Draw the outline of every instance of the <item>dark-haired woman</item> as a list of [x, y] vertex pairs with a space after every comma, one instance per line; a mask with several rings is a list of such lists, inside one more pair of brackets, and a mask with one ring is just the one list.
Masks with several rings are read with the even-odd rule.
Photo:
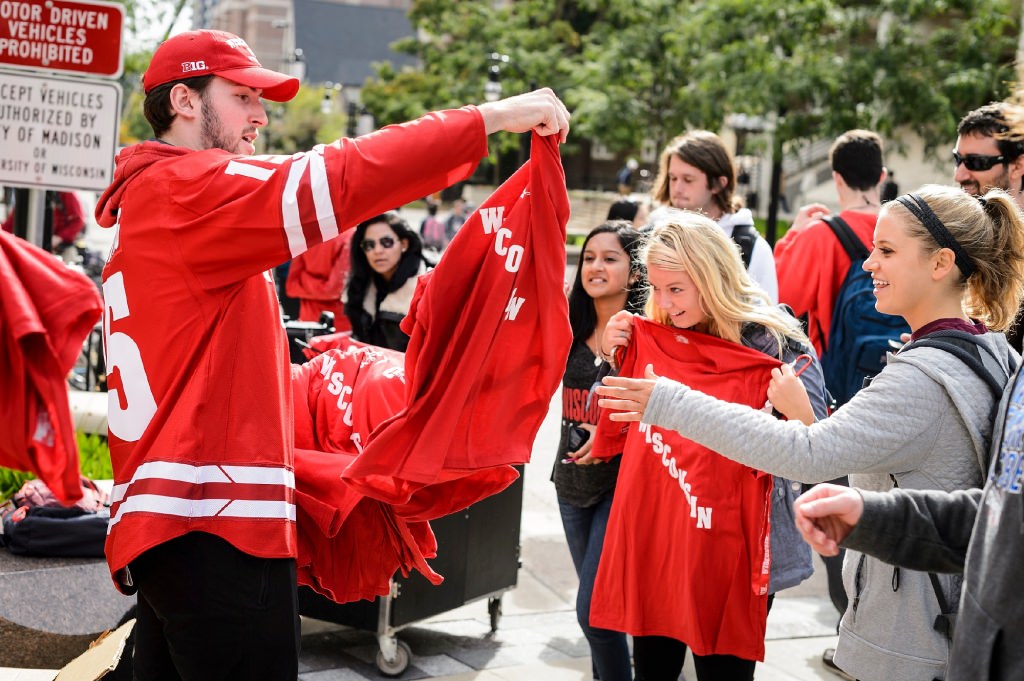
[[[624, 632], [589, 627], [590, 602], [619, 467], [618, 457], [607, 463], [590, 456], [589, 436], [593, 433], [599, 412], [596, 399], [589, 400], [591, 388], [597, 379], [600, 365], [598, 347], [605, 325], [613, 314], [625, 309], [636, 312], [642, 307], [643, 294], [636, 256], [640, 235], [627, 221], [609, 221], [595, 228], [587, 236], [581, 249], [581, 258], [569, 296], [569, 316], [573, 340], [563, 379], [563, 410], [561, 435], [553, 475], [560, 512], [569, 548], [580, 583], [576, 603], [578, 620], [591, 648], [594, 676], [604, 681], [627, 681], [632, 678], [629, 652]], [[583, 432], [587, 439], [579, 444]]]
[[352, 337], [358, 341], [405, 352], [409, 338], [399, 327], [409, 310], [418, 277], [427, 271], [427, 264], [422, 255], [422, 245], [419, 237], [397, 213], [388, 212], [360, 223], [354, 231], [351, 252], [351, 269], [345, 291], [344, 310], [352, 326]]

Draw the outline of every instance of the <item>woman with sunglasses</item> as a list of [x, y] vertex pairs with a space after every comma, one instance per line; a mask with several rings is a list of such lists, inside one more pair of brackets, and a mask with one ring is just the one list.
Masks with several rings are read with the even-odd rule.
[[[880, 491], [898, 488], [954, 490], [981, 486], [985, 473], [996, 397], [983, 376], [950, 350], [917, 344], [889, 356], [885, 368], [829, 418], [806, 427], [773, 419], [753, 409], [725, 402], [675, 381], [656, 377], [651, 367], [637, 369], [645, 376], [607, 378], [597, 390], [613, 421], [642, 421], [646, 428], [666, 428], [744, 465], [810, 482], [850, 475], [851, 486]], [[997, 384], [1004, 384], [1019, 359], [1000, 331], [1010, 323], [1024, 292], [1024, 222], [1009, 195], [994, 189], [979, 200], [955, 188], [930, 185], [883, 205], [874, 235], [874, 249], [862, 267], [871, 272], [878, 311], [902, 316], [913, 330], [912, 341], [934, 341], [940, 332], [959, 332], [958, 348], [974, 357]], [[925, 573], [893, 568], [877, 559], [848, 550], [844, 566], [844, 580], [850, 602], [841, 621], [835, 663], [860, 681], [943, 678], [950, 644], [946, 634], [936, 629], [943, 603], [959, 603], [959, 581], [950, 575]], [[793, 398], [791, 372], [784, 366], [774, 385]], [[625, 341], [606, 332], [605, 350]]]
[[423, 257], [421, 239], [396, 212], [389, 212], [369, 219], [359, 224], [353, 232], [351, 254], [351, 269], [344, 296], [344, 311], [352, 326], [352, 337], [359, 341], [404, 352], [410, 338], [398, 327], [409, 310], [418, 277], [427, 271], [428, 264]]

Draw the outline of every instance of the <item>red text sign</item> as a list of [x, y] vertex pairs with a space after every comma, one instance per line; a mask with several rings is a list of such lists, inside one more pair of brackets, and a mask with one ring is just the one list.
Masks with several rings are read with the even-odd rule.
[[115, 3], [75, 0], [0, 0], [0, 64], [23, 68], [51, 70], [114, 77], [120, 76], [123, 67], [122, 48], [123, 6]]

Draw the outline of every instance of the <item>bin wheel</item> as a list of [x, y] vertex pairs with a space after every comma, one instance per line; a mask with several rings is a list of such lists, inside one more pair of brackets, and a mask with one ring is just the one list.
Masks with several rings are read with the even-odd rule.
[[493, 597], [488, 600], [488, 611], [490, 618], [490, 625], [492, 634], [496, 632], [502, 615], [502, 603], [500, 595], [499, 597]]
[[400, 675], [408, 668], [411, 658], [411, 650], [408, 644], [403, 641], [396, 641], [395, 656], [393, 660], [389, 662], [382, 651], [378, 651], [376, 657], [376, 665], [383, 675], [391, 677], [396, 677]]

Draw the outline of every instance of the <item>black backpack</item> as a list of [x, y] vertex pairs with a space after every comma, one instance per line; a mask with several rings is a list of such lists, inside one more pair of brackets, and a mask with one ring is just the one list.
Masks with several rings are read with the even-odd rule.
[[826, 386], [838, 406], [842, 406], [863, 386], [865, 378], [875, 375], [884, 367], [887, 353], [892, 349], [891, 341], [898, 341], [902, 333], [909, 333], [909, 327], [901, 317], [881, 313], [876, 309], [871, 276], [862, 266], [870, 252], [845, 221], [837, 216], [827, 216], [822, 219], [832, 230], [852, 261], [835, 300], [827, 345], [822, 354], [821, 363]]
[[745, 268], [749, 269], [752, 257], [753, 250], [759, 235], [754, 226], [749, 224], [734, 226], [731, 237], [734, 241], [740, 247], [742, 260]]
[[[934, 332], [904, 345], [901, 351], [917, 347], [930, 347], [943, 350], [957, 357], [980, 377], [993, 394], [994, 402], [990, 421], [994, 422], [995, 412], [999, 407], [1004, 390], [1011, 385], [1010, 377], [1016, 372], [1017, 364], [1012, 353], [1008, 354], [1008, 373], [1004, 372], [997, 358], [987, 345], [980, 343], [977, 336], [964, 331], [949, 329]], [[928, 572], [929, 578], [940, 607], [940, 613], [933, 624], [933, 628], [952, 640], [957, 613], [952, 612], [953, 606], [945, 596], [936, 573]], [[890, 476], [895, 487], [899, 487], [895, 476]]]
[[944, 350], [957, 357], [976, 373], [985, 383], [993, 394], [997, 408], [1008, 379], [1016, 369], [1017, 363], [1011, 354], [1008, 355], [1009, 374], [1004, 373], [998, 359], [987, 345], [979, 342], [976, 335], [960, 330], [948, 329], [934, 332], [904, 345], [900, 351], [916, 347], [931, 347]]

